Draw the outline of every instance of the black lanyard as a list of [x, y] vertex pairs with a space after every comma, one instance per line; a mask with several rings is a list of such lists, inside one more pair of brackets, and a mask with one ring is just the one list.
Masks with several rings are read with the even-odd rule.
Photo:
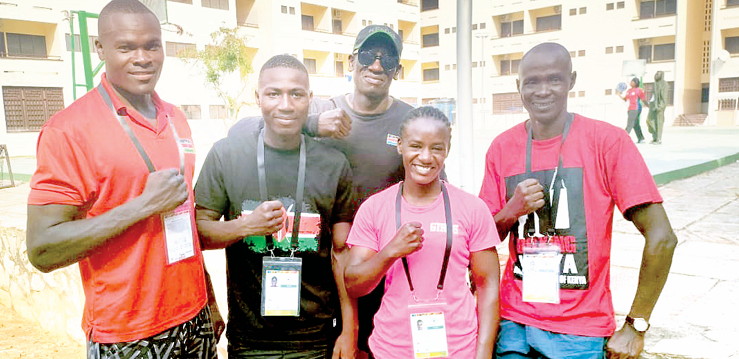
[[[119, 115], [113, 105], [110, 95], [101, 83], [96, 87], [99, 93], [117, 119], [119, 123], [129, 137], [131, 141], [136, 148], [147, 167], [150, 173], [156, 172], [156, 169], [137, 137], [135, 135], [124, 117]], [[184, 174], [185, 171], [184, 166], [184, 152], [181, 146], [179, 138], [175, 128], [168, 115], [167, 116], [168, 124], [172, 131], [175, 140], [179, 155], [180, 165], [180, 174]]]
[[[437, 287], [439, 291], [443, 290], [444, 283], [453, 242], [453, 233], [451, 209], [448, 193], [443, 181], [442, 180], [441, 186], [444, 202], [446, 225], [446, 247], [444, 255], [443, 262]], [[402, 193], [403, 185], [401, 181], [396, 200], [396, 230], [399, 230], [402, 224], [401, 219]], [[410, 274], [407, 258], [403, 256], [402, 261], [411, 292], [413, 292], [414, 288]]]
[[[302, 210], [305, 181], [306, 153], [304, 135], [301, 134], [301, 139], [299, 151], [299, 164], [295, 203], [294, 220], [291, 243], [294, 252], [298, 247], [298, 242], [300, 219]], [[265, 160], [264, 129], [262, 129], [258, 137], [257, 160], [260, 194], [262, 202], [267, 201], [268, 197], [266, 178]], [[271, 234], [266, 236], [268, 246], [272, 238]]]
[[[563, 169], [563, 162], [562, 149], [569, 132], [573, 119], [568, 113], [568, 117], [565, 122], [558, 154], [558, 165], [553, 176], [551, 184], [553, 189], [558, 189], [555, 185], [558, 181], [563, 183], [564, 179], [561, 177]], [[533, 135], [533, 120], [530, 120], [528, 129], [527, 130], [526, 164], [526, 177], [531, 178], [532, 147]], [[554, 207], [550, 204], [549, 208], [550, 222], [554, 224], [554, 217], [552, 213]], [[533, 226], [534, 224], [534, 216], [533, 212], [528, 215], [528, 222]], [[528, 236], [533, 236], [535, 233], [535, 228], [530, 226]], [[545, 203], [549, 202], [548, 201], [545, 193]], [[553, 231], [553, 226], [549, 229]]]

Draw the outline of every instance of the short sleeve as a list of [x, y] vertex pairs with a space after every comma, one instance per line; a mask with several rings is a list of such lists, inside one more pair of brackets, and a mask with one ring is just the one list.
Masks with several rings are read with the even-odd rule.
[[628, 209], [637, 205], [648, 203], [661, 203], [662, 199], [652, 176], [647, 167], [643, 158], [633, 142], [624, 131], [610, 131], [609, 135], [617, 136], [615, 143], [611, 141], [611, 146], [604, 152], [605, 171], [607, 184], [613, 199], [621, 212], [625, 213]]
[[343, 163], [343, 168], [339, 179], [337, 191], [332, 212], [332, 224], [344, 222], [352, 222], [356, 209], [354, 187], [352, 181], [352, 170], [347, 160], [342, 155]]
[[380, 245], [379, 231], [375, 228], [373, 219], [375, 216], [372, 197], [361, 205], [355, 217], [346, 243], [351, 246], [355, 245], [368, 248], [373, 250], [379, 252], [380, 248], [379, 243]]
[[35, 205], [60, 204], [64, 205], [81, 206], [94, 199], [97, 188], [95, 182], [89, 180], [95, 177], [85, 150], [81, 144], [71, 138], [66, 132], [54, 127], [44, 127], [40, 133], [37, 145], [37, 169], [31, 180], [28, 204]]
[[495, 142], [493, 142], [486, 155], [485, 164], [485, 172], [479, 196], [487, 206], [490, 214], [495, 215], [506, 205], [506, 193], [505, 182], [499, 175], [495, 161]]
[[223, 179], [223, 166], [218, 151], [218, 142], [211, 149], [207, 155], [199, 175], [194, 189], [196, 205], [214, 211], [223, 215], [228, 207], [228, 198]]
[[472, 219], [471, 227], [469, 230], [470, 235], [469, 242], [469, 248], [470, 252], [475, 252], [484, 250], [500, 244], [501, 242], [492, 214], [484, 209], [485, 207], [481, 200], [478, 205], [470, 206], [474, 208], [471, 212]]

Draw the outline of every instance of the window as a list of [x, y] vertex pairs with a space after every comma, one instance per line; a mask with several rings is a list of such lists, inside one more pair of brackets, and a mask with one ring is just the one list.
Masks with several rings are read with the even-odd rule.
[[192, 120], [201, 119], [201, 106], [199, 105], [181, 105], [181, 108], [187, 119]]
[[653, 54], [653, 61], [666, 61], [675, 59], [675, 45], [674, 43], [668, 44], [654, 45]]
[[575, 8], [569, 10], [569, 15], [572, 16], [577, 15], [577, 9]]
[[638, 57], [640, 59], [646, 60], [647, 63], [651, 62], [652, 54], [652, 46], [650, 45], [642, 45], [644, 46], [639, 46], [639, 50]]
[[519, 113], [523, 113], [524, 109], [519, 92], [513, 92], [511, 93], [505, 93], [493, 94], [493, 114], [504, 114]]
[[313, 16], [307, 15], [301, 15], [302, 23], [302, 30], [313, 31], [314, 31], [314, 20]]
[[439, 80], [439, 69], [437, 68], [432, 68], [430, 69], [424, 69], [423, 72], [423, 80], [424, 82], [437, 81]]
[[605, 53], [608, 54], [612, 54], [613, 52], [613, 47], [608, 47], [605, 49]]
[[585, 56], [586, 52], [585, 50], [579, 50], [578, 53], [578, 57], [580, 57]]
[[210, 105], [209, 108], [209, 118], [212, 119], [227, 119], [229, 118], [228, 111], [225, 105]]
[[612, 89], [606, 89], [605, 91], [605, 95], [608, 96], [612, 95], [613, 91]]
[[452, 64], [452, 69], [455, 70], [457, 69], [457, 65], [456, 64]]
[[478, 24], [472, 24], [472, 30], [477, 30], [478, 28]]
[[726, 5], [727, 7], [732, 6], [739, 6], [739, 0], [727, 0], [726, 3]]
[[640, 19], [655, 18], [653, 17], [661, 16], [672, 15], [676, 14], [677, 0], [642, 0], [640, 6]]
[[501, 37], [508, 37], [523, 34], [523, 30], [524, 26], [523, 20], [517, 20], [519, 21], [505, 22], [501, 22]]
[[366, 26], [367, 24], [366, 20], [363, 19], [362, 22], [362, 26]]
[[189, 4], [192, 4], [192, 0], [169, 0], [167, 1], [174, 2]]
[[739, 54], [739, 36], [737, 37], [726, 37], [725, 40], [725, 48], [729, 53], [734, 54]]
[[61, 88], [39, 87], [2, 87], [7, 132], [18, 132], [39, 131], [45, 122], [53, 115], [64, 108], [63, 93]]
[[281, 5], [281, 13], [286, 14], [288, 13], [288, 7], [283, 5], [282, 7]]
[[456, 27], [452, 27], [452, 33], [456, 33]]
[[[81, 52], [81, 48], [80, 37], [77, 33], [74, 36], [74, 48], [75, 52]], [[95, 52], [95, 41], [97, 38], [97, 36], [89, 36], [89, 42], [90, 52]], [[65, 34], [66, 51], [71, 51], [71, 38], [70, 34]]]
[[229, 0], [201, 0], [202, 2], [202, 6], [205, 7], [219, 9], [225, 10], [229, 10], [228, 1]]
[[5, 33], [5, 41], [7, 48], [7, 56], [30, 57], [47, 58], [46, 40], [44, 36], [9, 33]]
[[451, 68], [449, 64], [448, 64], [446, 65], [445, 66], [445, 70], [447, 71], [451, 69], [449, 68]]
[[709, 102], [710, 85], [704, 83], [703, 85], [702, 83], [701, 96], [701, 101], [702, 103], [706, 103]]
[[7, 56], [5, 42], [5, 34], [2, 32], [0, 32], [0, 58], [5, 57]]
[[450, 28], [445, 28], [444, 31], [445, 34], [450, 34]]
[[585, 97], [585, 91], [579, 91], [578, 93], [578, 97]]
[[478, 62], [472, 62], [471, 67], [474, 68], [478, 67]]
[[623, 53], [624, 49], [624, 46], [617, 46], [616, 49], [616, 53]]
[[479, 25], [479, 29], [486, 29], [486, 23], [482, 22], [484, 23], [480, 23]]
[[172, 42], [166, 42], [166, 48], [165, 52], [166, 56], [171, 57], [190, 57], [188, 58], [194, 57], [195, 53], [197, 52], [195, 44], [184, 43]]
[[506, 75], [517, 74], [520, 62], [520, 58], [519, 60], [502, 60], [500, 63], [500, 74], [501, 76]]
[[[674, 103], [674, 82], [672, 81], [667, 81], [667, 86], [668, 84], [667, 91], [667, 105], [673, 105]], [[645, 97], [647, 99], [651, 98], [652, 92], [651, 94], [654, 83], [644, 83], [644, 87]]]
[[606, 9], [607, 11], [614, 10], [614, 3], [607, 3], [606, 5]]
[[342, 34], [343, 32], [342, 28], [343, 30], [342, 20], [338, 19], [333, 19], [332, 22], [332, 32], [335, 34]]
[[580, 8], [579, 9], [579, 14], [582, 15], [587, 13], [587, 9], [586, 7], [582, 7]]
[[625, 2], [623, 1], [621, 1], [616, 3], [616, 8], [619, 9], [624, 9], [625, 6]]
[[336, 77], [344, 77], [344, 66], [343, 61], [335, 61], [335, 73]]
[[561, 14], [554, 15], [541, 17], [536, 19], [536, 31], [538, 32], [552, 30], [561, 30]]
[[723, 78], [719, 79], [719, 92], [739, 92], [739, 77], [736, 77], [732, 78]]
[[289, 14], [294, 15], [295, 13], [295, 7], [289, 7]]
[[316, 59], [304, 58], [304, 64], [309, 74], [316, 74], [317, 72], [317, 66]]
[[421, 0], [421, 11], [425, 11], [437, 9], [439, 8], [438, 1], [439, 0]]
[[439, 46], [439, 34], [437, 33], [431, 33], [433, 34], [429, 34], [423, 35], [422, 40], [422, 47], [426, 47]]
[[576, 97], [576, 93], [573, 91], [572, 91], [568, 93], [568, 97], [570, 98], [574, 98]]

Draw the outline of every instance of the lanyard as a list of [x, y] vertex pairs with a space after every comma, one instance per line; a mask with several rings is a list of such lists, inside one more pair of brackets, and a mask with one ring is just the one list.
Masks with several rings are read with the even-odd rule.
[[[451, 210], [448, 193], [443, 181], [442, 180], [441, 186], [444, 202], [446, 225], [446, 245], [443, 262], [437, 287], [438, 291], [443, 290], [444, 283], [453, 242], [453, 232]], [[396, 229], [399, 230], [402, 224], [401, 219], [402, 193], [403, 185], [401, 181], [396, 199], [396, 212], [395, 216], [396, 222]], [[403, 256], [402, 261], [411, 292], [413, 292], [414, 288], [410, 274], [407, 258]]]
[[[563, 186], [563, 179], [561, 176], [563, 169], [563, 162], [562, 149], [569, 132], [573, 119], [568, 113], [568, 118], [566, 119], [559, 150], [558, 153], [558, 165], [553, 176], [550, 188], [550, 192], [556, 188], [555, 185], [559, 180]], [[533, 134], [533, 122], [531, 119], [527, 131], [526, 163], [526, 171], [527, 179], [531, 177], [532, 148]], [[534, 219], [534, 214], [530, 213], [528, 216], [528, 220], [533, 226], [529, 228], [528, 235], [533, 236], [537, 230], [533, 227]], [[552, 207], [550, 203], [549, 210], [550, 222], [554, 222], [551, 220], [552, 214]], [[549, 229], [553, 231], [553, 226]], [[545, 203], [547, 202], [545, 195]]]
[[[131, 141], [136, 148], [147, 167], [150, 173], [156, 172], [156, 169], [140, 142], [128, 124], [125, 118], [119, 115], [115, 109], [109, 94], [102, 84], [100, 83], [97, 88], [99, 93], [117, 119], [119, 123], [129, 137]], [[179, 137], [168, 114], [166, 117], [174, 137], [179, 155], [180, 164], [179, 173], [184, 174], [185, 170], [184, 151], [181, 147]]]
[[[300, 220], [302, 209], [302, 205], [304, 193], [305, 181], [306, 153], [304, 135], [301, 134], [301, 139], [299, 153], [299, 164], [295, 203], [293, 227], [291, 244], [293, 248], [293, 253], [298, 247], [298, 240]], [[261, 199], [263, 202], [268, 200], [268, 196], [266, 180], [264, 133], [264, 129], [262, 129], [258, 137], [257, 158], [258, 175]], [[272, 235], [266, 235], [267, 243], [272, 241]]]

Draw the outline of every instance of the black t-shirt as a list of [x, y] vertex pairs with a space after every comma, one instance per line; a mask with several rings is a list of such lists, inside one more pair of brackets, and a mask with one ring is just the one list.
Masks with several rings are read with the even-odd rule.
[[[270, 255], [265, 246], [264, 237], [249, 237], [226, 248], [229, 317], [227, 335], [230, 344], [242, 349], [290, 349], [325, 348], [331, 345], [340, 332], [341, 315], [338, 294], [331, 267], [332, 224], [351, 221], [355, 212], [351, 169], [347, 160], [341, 153], [306, 136], [305, 140], [307, 153], [305, 188], [302, 213], [306, 217], [316, 213], [320, 215], [320, 233], [313, 238], [307, 240], [301, 236], [299, 248], [295, 255], [303, 259], [300, 317], [265, 317], [261, 316], [262, 258]], [[261, 203], [256, 159], [258, 128], [250, 127], [230, 132], [228, 137], [217, 142], [207, 156], [195, 188], [196, 205], [224, 214], [227, 221], [236, 218], [245, 210], [252, 210]], [[268, 196], [270, 200], [280, 199], [287, 210], [294, 205], [300, 150], [280, 150], [265, 146], [265, 161]], [[289, 256], [289, 252], [277, 249], [274, 255]]]

